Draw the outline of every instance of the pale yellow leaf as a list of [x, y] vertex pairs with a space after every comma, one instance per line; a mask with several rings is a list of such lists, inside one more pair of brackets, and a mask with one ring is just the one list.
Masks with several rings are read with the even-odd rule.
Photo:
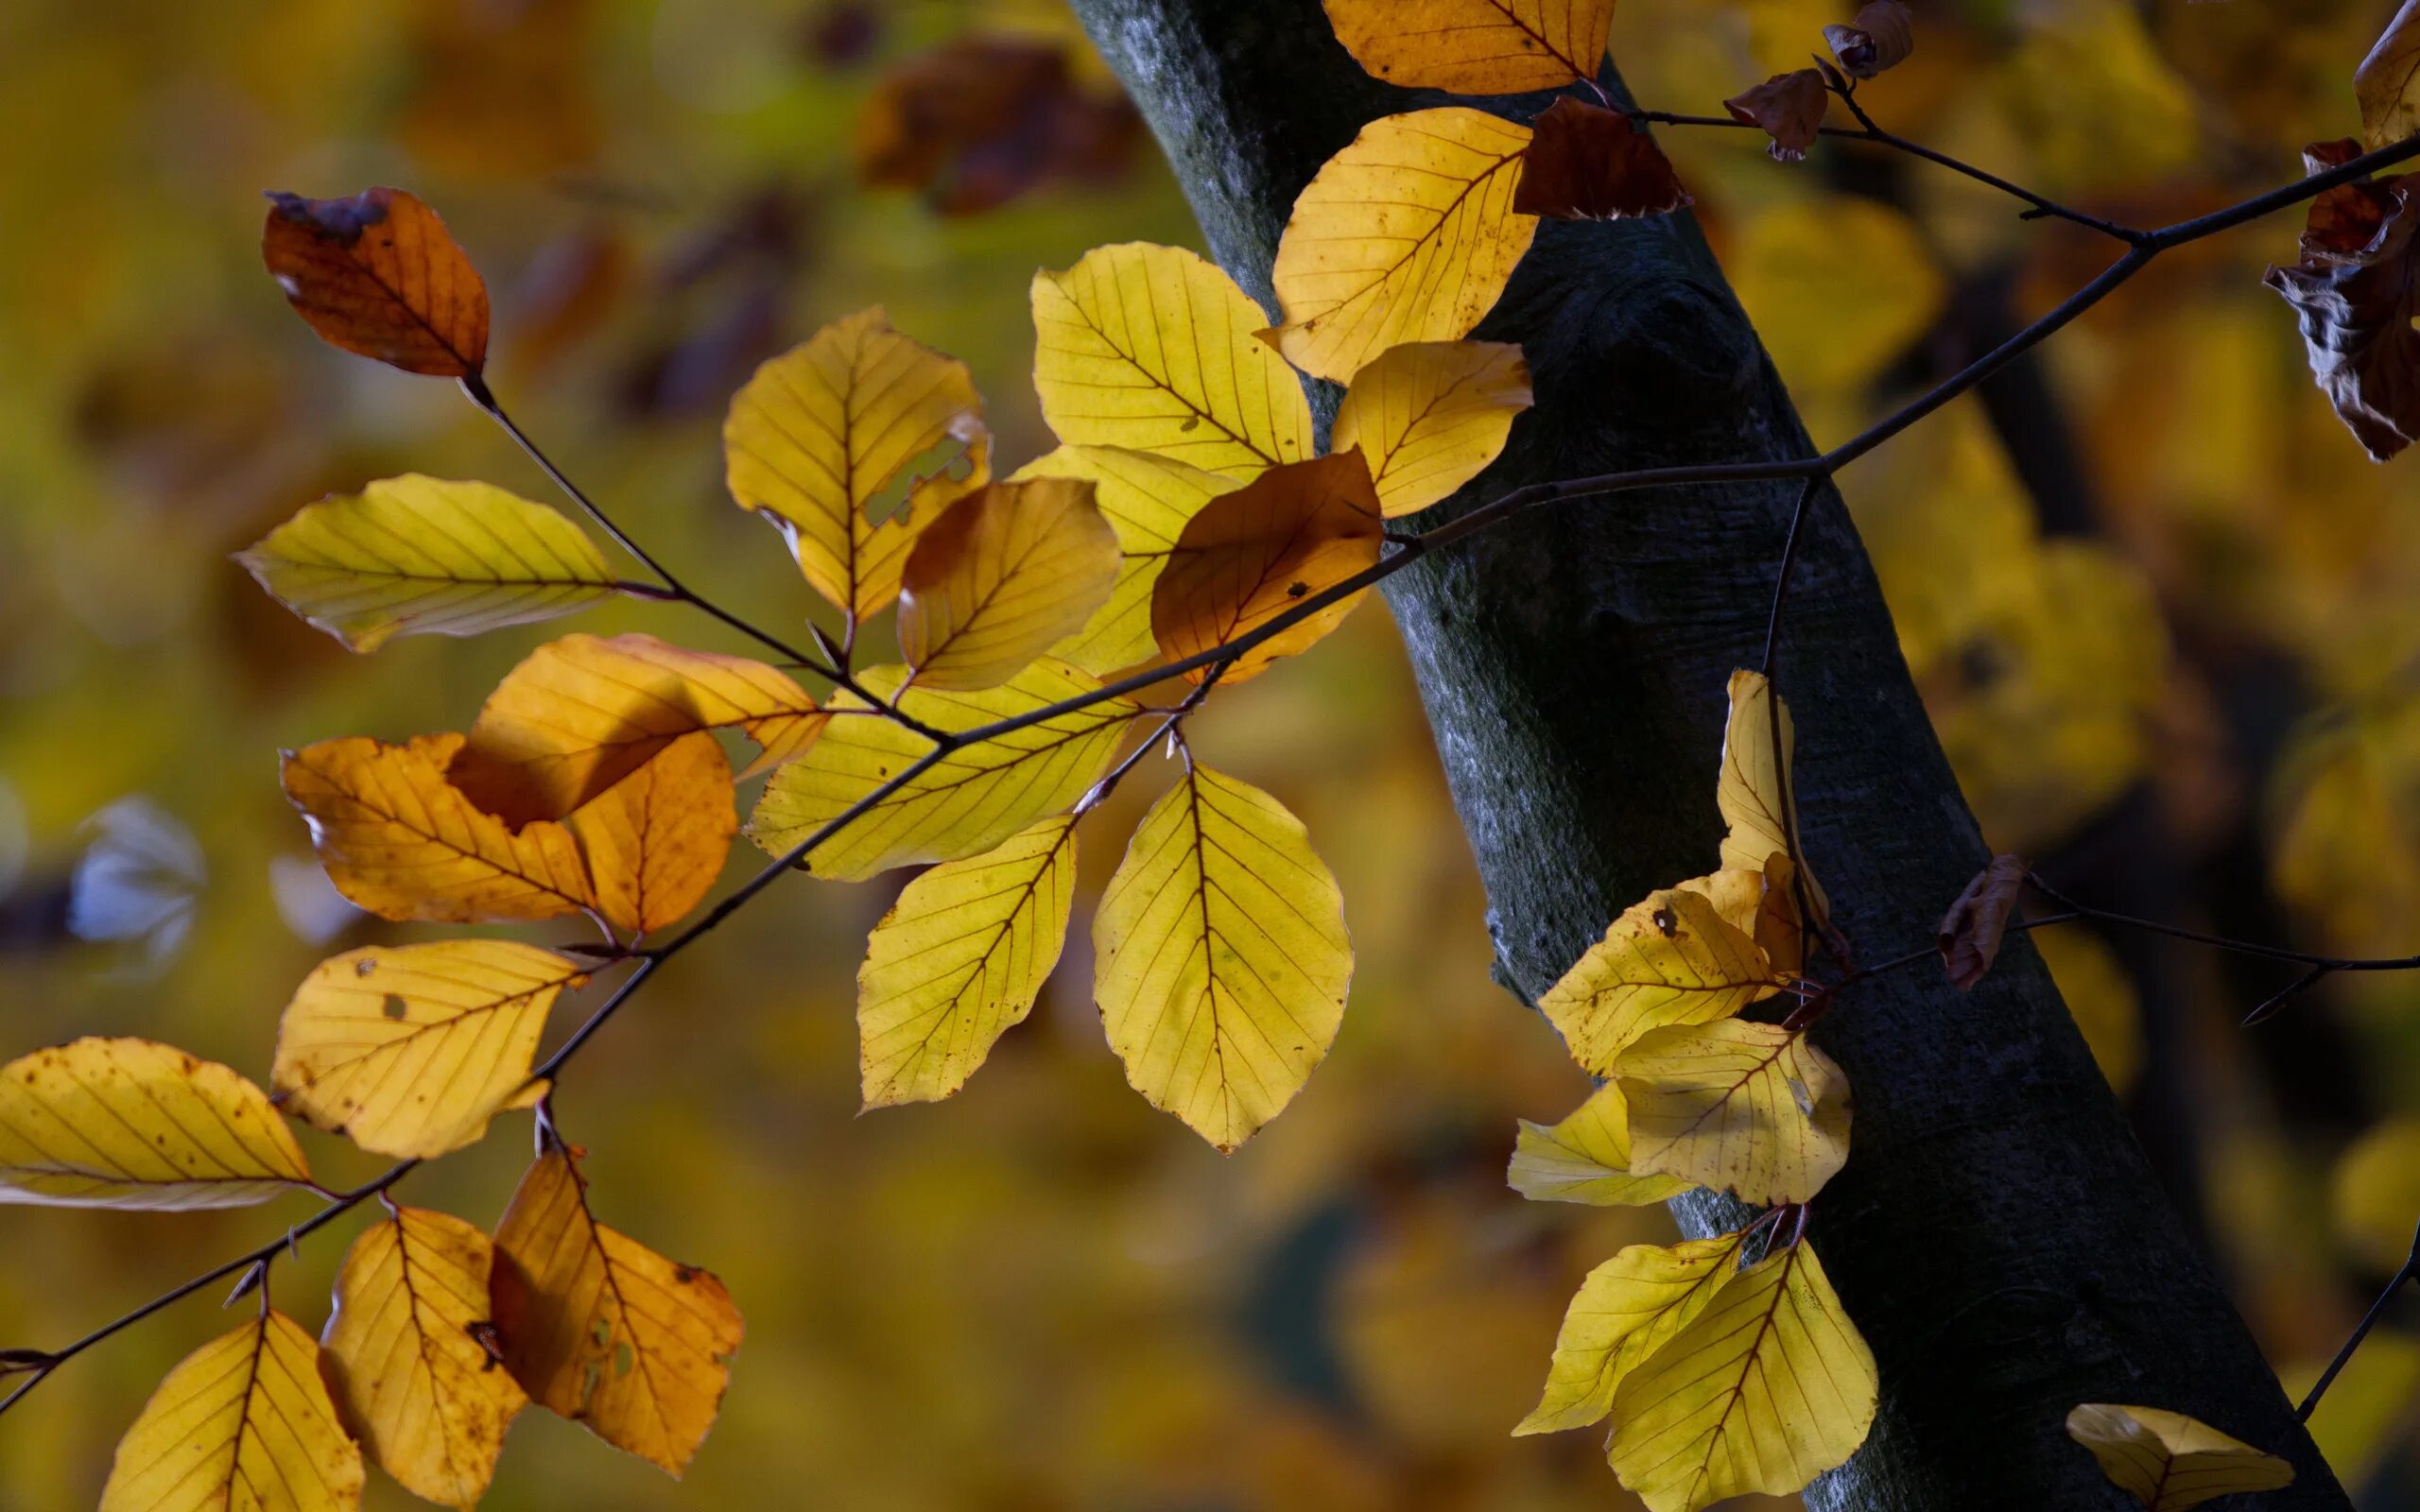
[[1310, 409], [1299, 379], [1281, 358], [1253, 336], [1267, 316], [1223, 271], [1187, 249], [1135, 242], [1095, 249], [1065, 272], [1039, 271], [1030, 288], [1037, 344], [1034, 378], [1046, 420], [1058, 438], [1069, 444], [1113, 446], [1149, 453], [1240, 478], [1314, 455]]
[[1055, 655], [1084, 671], [1102, 676], [1152, 660], [1158, 650], [1150, 629], [1150, 605], [1157, 579], [1188, 522], [1214, 498], [1239, 487], [1239, 480], [1163, 456], [1114, 446], [1063, 446], [1018, 470], [1011, 481], [1047, 476], [1080, 478], [1095, 484], [1097, 504], [1117, 536], [1122, 558], [1111, 594], [1081, 629], [1052, 649]]
[[2355, 92], [2362, 119], [2364, 146], [2373, 150], [2394, 145], [2420, 129], [2420, 0], [2405, 0], [2354, 74]]
[[1820, 926], [1829, 919], [1829, 902], [1810, 870], [1806, 868], [1804, 851], [1798, 843], [1795, 795], [1788, 786], [1794, 751], [1794, 730], [1786, 700], [1779, 701], [1779, 742], [1773, 740], [1775, 702], [1768, 679], [1760, 673], [1737, 669], [1727, 684], [1730, 706], [1718, 780], [1718, 803], [1728, 829], [1720, 852], [1723, 868], [1761, 870], [1776, 851], [1796, 860], [1799, 868], [1797, 884], [1805, 888], [1814, 925]]
[[492, 1480], [507, 1431], [528, 1399], [481, 1342], [491, 1322], [492, 1243], [477, 1228], [444, 1213], [406, 1206], [363, 1232], [348, 1252], [335, 1284], [334, 1309], [321, 1339], [323, 1373], [341, 1415], [377, 1464], [412, 1493], [441, 1505], [474, 1509]]
[[1777, 990], [1781, 984], [1755, 941], [1719, 916], [1712, 900], [1698, 892], [1676, 889], [1656, 892], [1615, 920], [1606, 933], [1538, 1002], [1538, 1007], [1560, 1031], [1578, 1064], [1597, 1075], [1607, 1075], [1623, 1049], [1650, 1029], [1668, 1024], [1701, 1023], [1729, 1017]]
[[[765, 363], [735, 398], [724, 427], [728, 487], [742, 507], [765, 513], [784, 529], [807, 582], [836, 606], [862, 621], [892, 602], [914, 537], [945, 505], [988, 482], [990, 440], [978, 397], [965, 365], [901, 335], [875, 307], [827, 325], [806, 342]], [[889, 490], [905, 485], [908, 498], [895, 515], [876, 521], [870, 507]]]
[[992, 851], [930, 868], [910, 883], [869, 936], [867, 954], [857, 977], [862, 1094], [866, 1107], [942, 1099], [957, 1091], [981, 1064], [1002, 1032], [1024, 1020], [1063, 949], [1076, 874], [1075, 817], [1063, 815], [1029, 826]]
[[120, 1444], [99, 1503], [100, 1512], [349, 1512], [358, 1507], [366, 1477], [360, 1452], [340, 1425], [319, 1368], [319, 1346], [282, 1313], [271, 1312], [195, 1350], [164, 1380]]
[[[1009, 734], [959, 747], [834, 833], [804, 858], [811, 874], [853, 882], [902, 865], [956, 860], [990, 850], [1038, 819], [1070, 807], [1103, 775], [1137, 706], [1119, 696], [1049, 717]], [[932, 748], [931, 742], [881, 717], [839, 716], [804, 757], [779, 769], [769, 781], [747, 828], [751, 838], [772, 854], [785, 851], [897, 778]], [[895, 699], [899, 710], [943, 731], [958, 732], [1025, 714], [1099, 690], [1098, 680], [1053, 659], [1043, 659], [1001, 687], [969, 693], [910, 688]], [[859, 674], [860, 683], [886, 701], [899, 693], [907, 669], [886, 665]], [[835, 710], [866, 708], [853, 694], [841, 693], [831, 701]]]
[[1519, 347], [1502, 342], [1415, 342], [1388, 350], [1355, 375], [1336, 415], [1332, 446], [1338, 453], [1357, 446], [1369, 463], [1383, 513], [1390, 518], [1410, 514], [1443, 500], [1493, 462], [1504, 447], [1514, 417], [1532, 404], [1530, 374]]
[[1596, 77], [1603, 58], [1614, 0], [1325, 0], [1326, 9], [1340, 42], [1371, 75], [1401, 87], [1441, 90], [1461, 94], [1503, 94], [1555, 88]]
[[2183, 1414], [2142, 1406], [2087, 1403], [2075, 1407], [2066, 1418], [2067, 1435], [2091, 1452], [2109, 1480], [2154, 1512], [2180, 1512], [2217, 1497], [2278, 1489], [2291, 1483], [2295, 1475], [2290, 1464]]
[[1877, 1409], [1878, 1377], [1873, 1354], [1841, 1306], [1809, 1244], [1802, 1241], [1728, 1277], [1710, 1304], [1624, 1379], [1615, 1397], [1609, 1459], [1621, 1481], [1654, 1512], [1688, 1512], [1750, 1492], [1789, 1495], [1846, 1460], [1864, 1440]]
[[1622, 1052], [1612, 1070], [1628, 1102], [1632, 1169], [1639, 1175], [1661, 1174], [1732, 1194], [1752, 1204], [1770, 1205], [1808, 1201], [1846, 1160], [1850, 1117], [1848, 1082], [1838, 1067], [1796, 1030], [1734, 1019], [1701, 1024], [1677, 1024], [1648, 1031]]
[[1095, 487], [1083, 479], [1044, 477], [992, 485], [953, 504], [927, 527], [908, 558], [903, 580], [898, 630], [902, 654], [919, 686], [960, 691], [1002, 684], [1063, 640], [1080, 632], [1107, 600], [1121, 566], [1120, 541], [1095, 502]]
[[494, 1319], [508, 1366], [533, 1400], [679, 1477], [716, 1420], [744, 1326], [723, 1284], [710, 1272], [674, 1262], [594, 1220], [574, 1158], [559, 1146], [545, 1150], [527, 1173], [495, 1231]]
[[1737, 1266], [1742, 1235], [1733, 1233], [1665, 1246], [1631, 1246], [1592, 1270], [1571, 1300], [1559, 1332], [1541, 1401], [1513, 1430], [1515, 1436], [1582, 1427], [1599, 1421], [1611, 1411], [1622, 1379], [1692, 1321], [1714, 1299]]
[[655, 932], [680, 919], [700, 902], [719, 876], [737, 828], [732, 772], [717, 737], [701, 730], [678, 738], [662, 752], [574, 812], [565, 822], [586, 861], [594, 904], [612, 925], [634, 935]]
[[1735, 928], [1750, 936], [1766, 954], [1777, 975], [1793, 978], [1802, 969], [1803, 936], [1792, 881], [1794, 869], [1788, 856], [1777, 851], [1767, 858], [1762, 871], [1731, 868], [1677, 884], [1675, 888], [1703, 894], [1713, 902], [1719, 915]]
[[1197, 764], [1146, 813], [1098, 906], [1094, 925], [1098, 1001], [1111, 1044], [1126, 1064], [1129, 1080], [1153, 1105], [1173, 1113], [1222, 1151], [1231, 1151], [1284, 1108], [1325, 1054], [1340, 1022], [1354, 959], [1338, 888], [1300, 821], [1266, 793]]
[[454, 482], [411, 474], [372, 482], [358, 494], [333, 496], [304, 507], [237, 558], [271, 595], [355, 651], [369, 653], [397, 634], [468, 635], [571, 613], [615, 593], [616, 578], [598, 548], [573, 522], [555, 511], [481, 482]]
[[1627, 1105], [1617, 1082], [1602, 1084], [1580, 1108], [1551, 1126], [1521, 1119], [1516, 1145], [1508, 1172], [1508, 1184], [1530, 1199], [1576, 1202], [1600, 1206], [1653, 1204], [1688, 1190], [1690, 1183], [1664, 1176], [1635, 1174], [1632, 1171]]
[[1459, 340], [1494, 306], [1534, 234], [1538, 219], [1511, 208], [1530, 130], [1480, 111], [1452, 106], [1384, 117], [1371, 123], [1320, 170], [1297, 199], [1275, 257], [1272, 280], [1285, 318], [1269, 337], [1291, 363], [1314, 375], [1344, 384], [1387, 350], [1408, 343]]
[[26, 1055], [0, 1069], [0, 1203], [158, 1209], [216, 1208], [259, 1203], [310, 1178], [302, 1150], [264, 1092], [238, 1073], [169, 1046], [139, 1039], [87, 1038]]
[[525, 1083], [549, 1011], [560, 994], [585, 982], [586, 970], [564, 956], [519, 942], [493, 939], [459, 939], [355, 950], [325, 960], [301, 984], [280, 1024], [271, 1081], [286, 1108], [315, 1126], [345, 1134], [364, 1149], [398, 1157], [429, 1159], [474, 1143]]

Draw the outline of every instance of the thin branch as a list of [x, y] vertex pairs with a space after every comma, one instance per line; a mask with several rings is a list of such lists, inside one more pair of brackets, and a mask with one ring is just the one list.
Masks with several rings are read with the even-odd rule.
[[[2073, 899], [2029, 871], [2027, 880], [2035, 889], [2075, 914], [2115, 926], [2128, 928], [2259, 958], [2304, 965], [2325, 974], [2342, 971], [2394, 971], [2420, 970], [2420, 954], [2393, 957], [2342, 957], [2221, 936], [2093, 906]], [[2291, 990], [2312, 984], [2315, 978], [2308, 978]]]
[[2408, 1283], [2420, 1280], [2420, 1227], [2416, 1227], [2412, 1246], [2402, 1266], [2387, 1283], [2296, 1409], [2296, 1420], [2306, 1424], [2324, 1395], [2378, 1320], [2396, 1293]]

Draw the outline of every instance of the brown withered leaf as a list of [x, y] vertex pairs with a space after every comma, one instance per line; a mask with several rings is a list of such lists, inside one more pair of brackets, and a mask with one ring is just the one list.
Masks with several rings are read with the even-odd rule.
[[[2420, 335], [2411, 327], [2420, 301], [2415, 301], [2413, 231], [2410, 203], [2414, 175], [2337, 186], [2314, 198], [2301, 241], [2302, 262], [2291, 267], [2272, 266], [2263, 281], [2296, 309], [2314, 380], [2374, 459], [2386, 461], [2420, 437]], [[2316, 171], [2342, 161], [2344, 144], [2324, 144], [2306, 150], [2306, 162]]]
[[1875, 0], [1859, 9], [1852, 24], [1826, 26], [1824, 36], [1842, 69], [1858, 79], [1869, 79], [1905, 60], [1912, 52], [1912, 15], [1902, 0]]
[[1824, 118], [1829, 98], [1822, 73], [1812, 67], [1776, 76], [1723, 103], [1735, 120], [1760, 128], [1771, 137], [1770, 155], [1779, 162], [1802, 161]]
[[415, 373], [452, 378], [476, 377], [484, 367], [491, 312], [483, 280], [432, 209], [408, 192], [375, 186], [349, 198], [319, 200], [274, 191], [263, 232], [263, 260], [292, 305], [323, 339], [340, 348]]
[[1990, 971], [2006, 932], [2009, 919], [2029, 870], [2024, 860], [2014, 854], [1996, 855], [1969, 884], [1947, 911], [1938, 927], [1936, 942], [1950, 980], [1961, 991], [1969, 989]]
[[2354, 86], [2363, 123], [2364, 141], [2372, 148], [2387, 146], [2420, 129], [2420, 0], [2406, 0], [2354, 73]]
[[867, 186], [922, 189], [940, 214], [965, 215], [992, 209], [1050, 181], [1100, 182], [1117, 178], [1132, 163], [1143, 136], [1140, 117], [1129, 101], [1084, 88], [1072, 77], [1063, 47], [1015, 36], [965, 37], [909, 59], [886, 73], [857, 120], [855, 147], [859, 178]]
[[1532, 123], [1533, 139], [1524, 152], [1522, 175], [1512, 201], [1515, 213], [1565, 219], [1608, 219], [1663, 215], [1694, 203], [1664, 154], [1625, 114], [1565, 96]]

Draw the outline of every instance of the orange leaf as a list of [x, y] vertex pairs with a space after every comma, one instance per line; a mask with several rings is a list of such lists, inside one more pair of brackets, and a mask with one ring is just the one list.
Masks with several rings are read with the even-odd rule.
[[719, 876], [737, 826], [731, 770], [717, 737], [701, 730], [681, 737], [659, 755], [571, 815], [566, 823], [585, 857], [595, 906], [617, 928], [637, 933], [652, 933], [679, 919], [695, 907]]
[[1937, 929], [1937, 944], [1950, 981], [1962, 990], [1968, 990], [1989, 971], [2003, 939], [2014, 905], [2027, 878], [2025, 860], [2011, 853], [1996, 856], [1968, 885], [1945, 914]]
[[950, 506], [919, 538], [904, 569], [898, 626], [901, 648], [914, 682], [929, 688], [972, 691], [1004, 683], [1066, 637], [1078, 633], [1110, 594], [1123, 559], [1117, 536], [1096, 504], [1094, 483], [1075, 478], [1045, 477], [991, 486]]
[[1437, 89], [1463, 94], [1496, 94], [1559, 87], [1596, 76], [1602, 61], [1614, 0], [1325, 0], [1326, 10], [1339, 40], [1369, 74], [1402, 87]]
[[1777, 75], [1723, 103], [1735, 120], [1762, 129], [1772, 139], [1769, 151], [1777, 162], [1799, 162], [1814, 140], [1827, 110], [1829, 95], [1821, 73], [1811, 68]]
[[[1311, 594], [1334, 586], [1377, 562], [1382, 541], [1379, 507], [1367, 462], [1357, 448], [1338, 455], [1274, 467], [1242, 489], [1215, 499], [1187, 524], [1154, 590], [1151, 627], [1164, 655], [1175, 660], [1221, 644], [1259, 627]], [[1251, 678], [1282, 657], [1298, 654], [1329, 633], [1362, 595], [1356, 592], [1245, 652], [1222, 679], [1231, 683]], [[1185, 674], [1196, 684], [1209, 675], [1206, 666]]]
[[491, 314], [484, 282], [433, 210], [408, 192], [377, 186], [349, 198], [320, 200], [274, 192], [263, 233], [263, 260], [295, 309], [330, 344], [417, 374], [475, 379], [484, 367]]
[[1609, 219], [1663, 215], [1694, 203], [1663, 152], [1626, 114], [1563, 96], [1533, 123], [1533, 137], [1524, 152], [1522, 175], [1512, 204], [1515, 213], [1566, 219]]

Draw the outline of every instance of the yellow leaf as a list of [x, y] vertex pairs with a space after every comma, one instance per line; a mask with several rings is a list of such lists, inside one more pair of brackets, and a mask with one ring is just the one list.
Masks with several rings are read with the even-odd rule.
[[[1154, 588], [1151, 608], [1152, 631], [1161, 651], [1172, 662], [1232, 642], [1288, 610], [1308, 595], [1328, 590], [1377, 563], [1384, 532], [1368, 468], [1357, 450], [1270, 470], [1242, 488], [1211, 502], [1186, 524]], [[1240, 655], [1221, 677], [1226, 684], [1247, 680], [1284, 657], [1299, 654], [1331, 632], [1363, 597], [1363, 589], [1328, 605]], [[1204, 665], [1184, 674], [1198, 685], [1212, 674]]]
[[1285, 318], [1268, 336], [1298, 369], [1343, 384], [1388, 349], [1408, 343], [1459, 340], [1493, 307], [1533, 236], [1538, 220], [1511, 208], [1530, 130], [1479, 111], [1455, 106], [1385, 117], [1371, 123], [1320, 170], [1297, 199], [1275, 257], [1271, 278]]
[[[862, 621], [887, 607], [896, 594], [908, 550], [918, 533], [945, 505], [989, 482], [989, 435], [983, 424], [981, 402], [964, 365], [896, 333], [876, 307], [827, 325], [810, 340], [765, 363], [735, 398], [724, 427], [729, 491], [743, 507], [768, 514], [785, 531], [808, 583], [838, 608]], [[876, 522], [868, 508], [887, 489], [913, 474], [906, 503], [895, 516]], [[947, 475], [962, 458], [964, 476]]]
[[1097, 998], [1111, 1044], [1125, 1063], [1130, 1082], [1153, 1105], [1173, 1113], [1222, 1151], [1232, 1151], [1285, 1107], [1324, 1056], [1340, 1022], [1354, 959], [1339, 890], [1300, 821], [1266, 793], [1197, 764], [1146, 813], [1096, 910]]
[[2182, 1414], [2141, 1406], [2086, 1403], [2072, 1409], [2066, 1419], [2067, 1435], [2090, 1451], [2110, 1481], [2154, 1512], [2179, 1512], [2216, 1497], [2279, 1489], [2295, 1478], [2290, 1465]]
[[357, 950], [321, 962], [300, 986], [280, 1025], [271, 1081], [287, 1108], [313, 1125], [346, 1135], [365, 1150], [399, 1157], [429, 1159], [475, 1142], [526, 1081], [547, 1016], [558, 995], [585, 982], [585, 970], [564, 956], [516, 941], [458, 939]]
[[593, 1219], [573, 1157], [558, 1145], [543, 1153], [525, 1177], [495, 1232], [494, 1316], [508, 1367], [534, 1400], [562, 1416], [582, 1423], [601, 1438], [680, 1476], [714, 1423], [743, 1332], [742, 1320], [721, 1282], [709, 1272], [673, 1262]]
[[1689, 1183], [1668, 1177], [1635, 1174], [1632, 1171], [1627, 1103], [1617, 1083], [1606, 1082], [1576, 1111], [1550, 1127], [1522, 1119], [1507, 1182], [1528, 1199], [1577, 1202], [1601, 1206], [1646, 1205], [1663, 1201], [1689, 1189]]
[[678, 920], [697, 905], [719, 877], [737, 826], [730, 767], [717, 737], [701, 730], [677, 739], [660, 754], [574, 812], [565, 822], [585, 858], [595, 907], [616, 928], [637, 934], [655, 932]]
[[1266, 322], [1265, 313], [1219, 268], [1186, 249], [1135, 242], [1096, 249], [1064, 272], [1039, 271], [1030, 289], [1037, 342], [1034, 380], [1046, 422], [1063, 443], [1128, 448], [1239, 477], [1314, 455], [1310, 409], [1297, 375], [1252, 334]]
[[1710, 1304], [1624, 1379], [1615, 1397], [1609, 1459], [1621, 1481], [1654, 1512], [1686, 1512], [1750, 1492], [1790, 1494], [1845, 1461], [1864, 1440], [1876, 1410], [1878, 1381], [1874, 1355], [1844, 1312], [1809, 1244], [1801, 1242], [1728, 1277]]
[[738, 729], [764, 748], [749, 776], [797, 756], [826, 722], [812, 698], [783, 672], [758, 662], [676, 646], [635, 632], [607, 639], [578, 633], [543, 645], [513, 669], [490, 696], [446, 775], [478, 806], [513, 823], [562, 817], [615, 783], [693, 730]]
[[1651, 1030], [1623, 1052], [1613, 1068], [1630, 1106], [1631, 1168], [1639, 1175], [1665, 1174], [1764, 1206], [1806, 1201], [1846, 1162], [1850, 1118], [1847, 1079], [1800, 1031], [1734, 1019], [1699, 1025], [1680, 1024]]
[[263, 1202], [309, 1178], [302, 1152], [264, 1092], [233, 1070], [163, 1044], [137, 1039], [89, 1038], [26, 1055], [0, 1069], [0, 1203], [158, 1209], [216, 1208]]
[[1540, 1402], [1512, 1431], [1516, 1436], [1591, 1425], [1611, 1412], [1621, 1380], [1693, 1320], [1718, 1295], [1736, 1269], [1743, 1238], [1734, 1233], [1666, 1246], [1631, 1246], [1590, 1272], [1569, 1305], [1555, 1342], [1548, 1376]]
[[614, 594], [617, 579], [596, 546], [574, 523], [555, 511], [481, 482], [451, 482], [408, 473], [371, 483], [359, 494], [335, 496], [308, 505], [236, 558], [272, 596], [356, 652], [372, 653], [395, 634], [473, 635], [503, 627], [561, 617]]
[[1080, 479], [1040, 478], [993, 485], [954, 504], [925, 529], [905, 565], [898, 624], [901, 650], [918, 686], [961, 690], [996, 687], [1064, 639], [1081, 631], [1108, 597], [1122, 563], [1118, 538], [1095, 503], [1095, 486]]
[[1787, 855], [1777, 851], [1767, 858], [1762, 870], [1729, 868], [1677, 884], [1675, 888], [1703, 894], [1714, 903], [1718, 914], [1735, 928], [1750, 936], [1766, 954], [1776, 973], [1787, 979], [1802, 971], [1803, 928], [1799, 919], [1792, 880], [1794, 868]]
[[1240, 486], [1236, 478], [1152, 454], [1105, 446], [1063, 446], [1020, 469], [1011, 481], [1047, 476], [1080, 478], [1095, 484], [1097, 504], [1117, 536], [1122, 560], [1110, 595], [1081, 630], [1052, 649], [1054, 654], [1082, 670], [1101, 676], [1150, 661], [1158, 650], [1150, 630], [1150, 604], [1156, 581], [1186, 524], [1213, 499]]
[[335, 1285], [334, 1309], [322, 1335], [322, 1371], [340, 1410], [376, 1463], [416, 1496], [465, 1511], [475, 1506], [493, 1477], [508, 1428], [528, 1400], [510, 1371], [498, 1367], [481, 1341], [490, 1323], [493, 1249], [488, 1237], [469, 1223], [441, 1212], [406, 1207], [363, 1232], [348, 1252]]
[[1675, 889], [1656, 892], [1614, 921], [1603, 939], [1589, 950], [1538, 1003], [1539, 1009], [1563, 1035], [1576, 1061], [1594, 1074], [1608, 1075], [1621, 1051], [1649, 1029], [1669, 1024], [1701, 1023], [1729, 1017], [1779, 989], [1779, 981], [1755, 941], [1720, 917], [1710, 900], [1701, 893]]
[[2415, 1217], [2420, 1217], [2420, 1117], [2397, 1114], [2370, 1126], [2339, 1156], [2331, 1180], [2331, 1203], [2337, 1235], [2362, 1265], [2386, 1275], [2401, 1268], [2414, 1245]]
[[2364, 146], [2372, 150], [2390, 146], [2420, 130], [2420, 0], [2406, 0], [2354, 74], [2355, 91], [2362, 118]]
[[365, 1477], [360, 1452], [340, 1425], [319, 1369], [319, 1348], [309, 1335], [282, 1313], [271, 1312], [195, 1350], [164, 1380], [120, 1443], [100, 1500], [100, 1512], [348, 1512], [359, 1506]]
[[1340, 453], [1357, 446], [1369, 464], [1383, 514], [1391, 518], [1410, 514], [1443, 500], [1487, 467], [1503, 451], [1513, 418], [1532, 403], [1530, 374], [1520, 348], [1502, 342], [1415, 342], [1388, 350], [1355, 375], [1336, 415], [1332, 449]]
[[1614, 0], [1324, 0], [1339, 40], [1369, 74], [1399, 86], [1441, 90], [1462, 94], [1503, 94], [1555, 88], [1595, 77], [1602, 61]]
[[[856, 882], [895, 866], [956, 860], [991, 850], [1037, 819], [1070, 807], [1101, 777], [1137, 707], [1121, 696], [1059, 714], [1004, 736], [959, 747], [821, 844], [805, 859], [813, 875]], [[747, 828], [751, 838], [772, 854], [785, 851], [898, 776], [931, 749], [931, 742], [886, 719], [855, 714], [838, 718], [805, 756], [780, 769], [769, 782]], [[946, 732], [960, 732], [1098, 691], [1098, 679], [1046, 658], [998, 688], [968, 693], [911, 688], [900, 695], [907, 669], [886, 665], [859, 674], [860, 684], [905, 713]], [[831, 701], [834, 710], [864, 709], [863, 702], [844, 691]]]
[[1794, 752], [1794, 730], [1786, 700], [1779, 701], [1779, 743], [1773, 740], [1774, 701], [1768, 679], [1761, 674], [1738, 669], [1732, 674], [1728, 686], [1730, 705], [1718, 781], [1718, 804], [1728, 828], [1720, 854], [1723, 868], [1762, 870], [1773, 853], [1798, 858], [1799, 874], [1819, 928], [1829, 917], [1829, 902], [1811, 871], [1805, 868], [1804, 850], [1798, 843], [1794, 792], [1786, 791]]
[[1002, 1032], [1024, 1020], [1059, 958], [1066, 932], [1078, 860], [1074, 816], [1058, 816], [1033, 824], [993, 851], [930, 868], [911, 882], [872, 933], [858, 976], [862, 1096], [867, 1107], [938, 1100], [955, 1093], [980, 1065]]
[[283, 757], [285, 794], [306, 818], [321, 864], [337, 890], [356, 905], [389, 919], [463, 922], [539, 920], [582, 911], [591, 902], [585, 868], [571, 833], [550, 820], [531, 823], [516, 834], [501, 820], [478, 809], [445, 780], [445, 769], [465, 740], [459, 733], [442, 733], [392, 746], [360, 736], [325, 741]]

